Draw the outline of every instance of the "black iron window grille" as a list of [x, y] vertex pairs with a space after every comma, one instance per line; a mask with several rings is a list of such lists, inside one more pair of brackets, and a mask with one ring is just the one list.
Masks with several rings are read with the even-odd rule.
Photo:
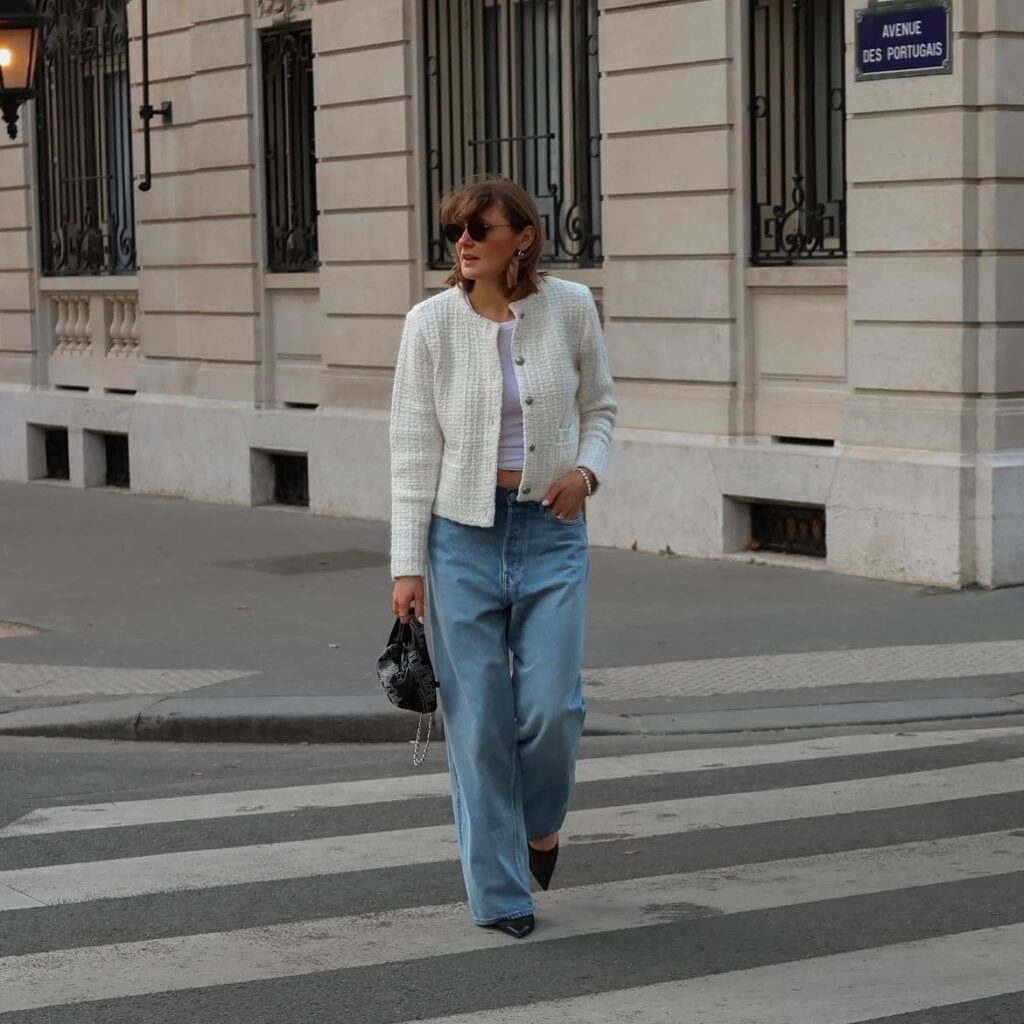
[[845, 153], [844, 26], [843, 0], [750, 0], [750, 88], [752, 231], [752, 256], [754, 263], [789, 263], [803, 259], [845, 258], [847, 247]]
[[263, 31], [261, 39], [264, 118], [268, 270], [275, 272], [315, 271], [319, 267], [318, 240], [313, 65], [314, 60], [310, 25]]
[[135, 272], [136, 256], [132, 179], [131, 125], [126, 0], [43, 0], [39, 9], [52, 18], [43, 35], [39, 87], [36, 106], [36, 126], [41, 262], [43, 275], [108, 275]]
[[517, 180], [537, 201], [547, 239], [541, 262], [589, 268], [601, 264], [597, 34], [598, 19], [597, 0], [423, 0], [427, 169], [428, 265], [435, 269], [451, 267], [452, 255], [435, 217], [442, 196], [480, 173], [499, 173]]

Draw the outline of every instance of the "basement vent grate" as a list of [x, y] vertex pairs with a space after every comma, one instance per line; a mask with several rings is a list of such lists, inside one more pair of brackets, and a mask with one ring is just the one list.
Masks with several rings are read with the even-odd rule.
[[106, 457], [106, 484], [113, 487], [130, 488], [130, 472], [128, 438], [126, 434], [105, 434], [104, 438]]
[[271, 453], [274, 475], [274, 503], [309, 507], [308, 458], [306, 454], [293, 454]]
[[44, 428], [45, 439], [46, 479], [65, 480], [70, 480], [69, 461], [69, 451], [68, 432], [66, 428], [56, 427], [52, 428]]
[[783, 436], [773, 436], [773, 443], [821, 447], [834, 447], [835, 443], [834, 439], [805, 437]]
[[756, 550], [826, 557], [826, 519], [824, 506], [787, 505], [774, 503], [752, 503], [751, 508], [751, 550]]

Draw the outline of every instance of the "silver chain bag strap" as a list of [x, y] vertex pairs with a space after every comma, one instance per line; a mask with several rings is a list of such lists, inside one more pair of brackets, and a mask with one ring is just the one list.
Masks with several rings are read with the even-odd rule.
[[[419, 713], [412, 764], [417, 767], [422, 764], [428, 750], [432, 733], [433, 715], [437, 708], [437, 683], [429, 654], [424, 627], [414, 616], [409, 616], [408, 622], [403, 624], [397, 616], [386, 645], [377, 660], [378, 677], [390, 702], [401, 709]], [[422, 736], [425, 718], [427, 720], [425, 743]]]

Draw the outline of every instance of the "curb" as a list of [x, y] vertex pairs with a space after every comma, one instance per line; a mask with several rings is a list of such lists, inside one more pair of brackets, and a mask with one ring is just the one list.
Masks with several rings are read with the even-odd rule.
[[[357, 697], [324, 697], [154, 698], [150, 697], [27, 709], [0, 715], [0, 735], [38, 736], [172, 742], [269, 743], [388, 743], [408, 741], [415, 736], [417, 717], [405, 711], [381, 709], [381, 699]], [[434, 738], [443, 737], [442, 717], [436, 714], [433, 729]]]
[[[28, 709], [0, 714], [0, 735], [175, 742], [260, 743], [402, 743], [414, 740], [418, 718], [410, 713], [382, 708], [380, 697], [314, 697], [158, 698], [146, 697]], [[1007, 697], [844, 703], [631, 715], [592, 711], [586, 717], [584, 736], [647, 736], [774, 731], [790, 729], [884, 724], [1024, 715], [1024, 694]], [[440, 714], [434, 716], [433, 738], [444, 740], [443, 720]]]

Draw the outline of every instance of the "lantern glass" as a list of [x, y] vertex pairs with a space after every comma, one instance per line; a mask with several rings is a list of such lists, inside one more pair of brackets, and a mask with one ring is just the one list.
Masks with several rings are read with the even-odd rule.
[[0, 23], [0, 91], [19, 91], [31, 89], [33, 84], [35, 57], [37, 50], [35, 39], [37, 30], [31, 27], [7, 28]]

